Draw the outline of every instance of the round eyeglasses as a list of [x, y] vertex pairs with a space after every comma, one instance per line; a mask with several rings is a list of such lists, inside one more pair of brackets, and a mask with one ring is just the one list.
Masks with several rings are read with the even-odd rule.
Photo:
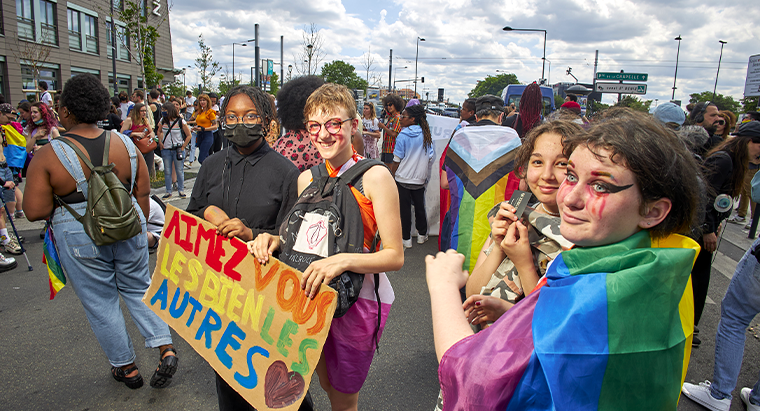
[[245, 127], [250, 129], [251, 128], [262, 123], [261, 118], [258, 114], [251, 112], [246, 114], [241, 118], [233, 114], [227, 114], [221, 119], [222, 127], [229, 129], [234, 129], [238, 124], [242, 124]]
[[345, 122], [352, 120], [351, 118], [345, 120], [341, 120], [338, 118], [328, 120], [328, 121], [324, 123], [320, 123], [315, 121], [310, 121], [306, 122], [306, 126], [307, 130], [310, 135], [314, 136], [318, 135], [323, 125], [326, 130], [330, 135], [334, 135], [338, 133]]

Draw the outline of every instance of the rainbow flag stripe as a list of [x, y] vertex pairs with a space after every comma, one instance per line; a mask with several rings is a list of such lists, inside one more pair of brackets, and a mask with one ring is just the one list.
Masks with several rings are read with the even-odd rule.
[[7, 146], [3, 148], [3, 152], [6, 158], [7, 164], [11, 167], [23, 168], [27, 157], [26, 146], [26, 140], [24, 136], [18, 132], [16, 128], [10, 124], [2, 125], [2, 132], [5, 137], [5, 141]]
[[593, 410], [600, 409], [633, 410], [676, 409], [689, 360], [693, 333], [693, 301], [690, 272], [699, 248], [693, 240], [677, 235], [653, 242], [645, 230], [615, 244], [587, 249], [580, 248], [563, 252], [548, 269], [545, 284], [511, 309], [491, 327], [458, 343], [444, 354], [439, 370], [445, 410], [464, 409], [525, 410]]
[[447, 150], [444, 164], [453, 175], [449, 175], [450, 206], [448, 211], [450, 227], [441, 227], [441, 233], [447, 237], [441, 239], [441, 250], [455, 249], [465, 256], [464, 269], [472, 271], [478, 254], [490, 232], [487, 213], [493, 206], [505, 200], [505, 191], [508, 179], [508, 173], [513, 170], [516, 151], [521, 145], [519, 137], [513, 129], [505, 127], [485, 125], [464, 127], [455, 133]]
[[48, 225], [45, 232], [43, 255], [43, 263], [46, 265], [49, 278], [50, 294], [50, 300], [54, 299], [57, 294], [66, 284], [66, 278], [59, 259], [55, 244], [51, 227]]

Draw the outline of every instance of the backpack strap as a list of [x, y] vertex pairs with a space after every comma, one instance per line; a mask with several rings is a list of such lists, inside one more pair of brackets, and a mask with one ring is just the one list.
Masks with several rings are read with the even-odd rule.
[[[127, 150], [130, 159], [131, 175], [129, 193], [132, 194], [133, 189], [137, 171], [137, 159], [136, 148], [133, 141], [129, 138], [122, 134], [118, 132], [113, 131], [113, 133], [121, 139], [125, 146]], [[109, 144], [109, 137], [107, 134], [106, 139], [106, 149], [104, 153], [104, 165], [108, 164], [107, 163]], [[111, 133], [111, 131], [107, 131], [107, 133]]]
[[86, 165], [92, 169], [92, 163], [83, 154], [80, 149], [62, 136], [51, 141], [50, 143], [59, 160], [76, 182], [77, 190], [83, 193], [84, 197], [87, 198], [87, 180], [84, 174], [81, 164], [78, 159], [80, 156], [84, 160]]

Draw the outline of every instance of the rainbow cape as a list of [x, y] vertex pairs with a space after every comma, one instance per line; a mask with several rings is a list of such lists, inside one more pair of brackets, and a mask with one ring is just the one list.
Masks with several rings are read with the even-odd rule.
[[444, 411], [466, 409], [501, 410], [676, 410], [690, 356], [693, 330], [693, 300], [690, 272], [699, 249], [697, 242], [677, 234], [654, 242], [646, 231], [642, 231], [616, 244], [562, 252], [546, 272], [546, 283], [517, 304], [486, 330], [458, 342], [444, 354], [439, 369]]
[[49, 224], [48, 225], [45, 232], [43, 254], [43, 263], [46, 264], [47, 270], [49, 276], [50, 296], [51, 301], [66, 284], [66, 278], [60, 262], [56, 248], [52, 230]]
[[478, 254], [490, 232], [487, 213], [493, 206], [505, 200], [504, 196], [509, 172], [513, 170], [516, 151], [522, 145], [518, 134], [511, 128], [494, 125], [471, 125], [457, 130], [452, 138], [444, 162], [449, 183], [450, 202], [447, 219], [441, 229], [441, 250], [454, 249], [465, 256], [464, 269], [472, 271]]
[[7, 146], [3, 147], [3, 154], [5, 155], [8, 166], [12, 167], [23, 168], [27, 157], [26, 146], [26, 139], [11, 123], [6, 125], [2, 125], [2, 134], [4, 135]]

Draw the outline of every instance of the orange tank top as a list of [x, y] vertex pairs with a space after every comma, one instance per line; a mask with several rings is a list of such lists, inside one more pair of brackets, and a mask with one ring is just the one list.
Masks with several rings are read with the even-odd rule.
[[[364, 245], [368, 250], [371, 246], [378, 229], [372, 202], [356, 188], [350, 185], [353, 194], [360, 208], [364, 230]], [[334, 169], [329, 162], [325, 162], [326, 167], [330, 177], [337, 177], [340, 168]], [[355, 162], [364, 158], [355, 152], [352, 158]], [[372, 252], [376, 252], [380, 245], [378, 242], [376, 250], [369, 250]]]

